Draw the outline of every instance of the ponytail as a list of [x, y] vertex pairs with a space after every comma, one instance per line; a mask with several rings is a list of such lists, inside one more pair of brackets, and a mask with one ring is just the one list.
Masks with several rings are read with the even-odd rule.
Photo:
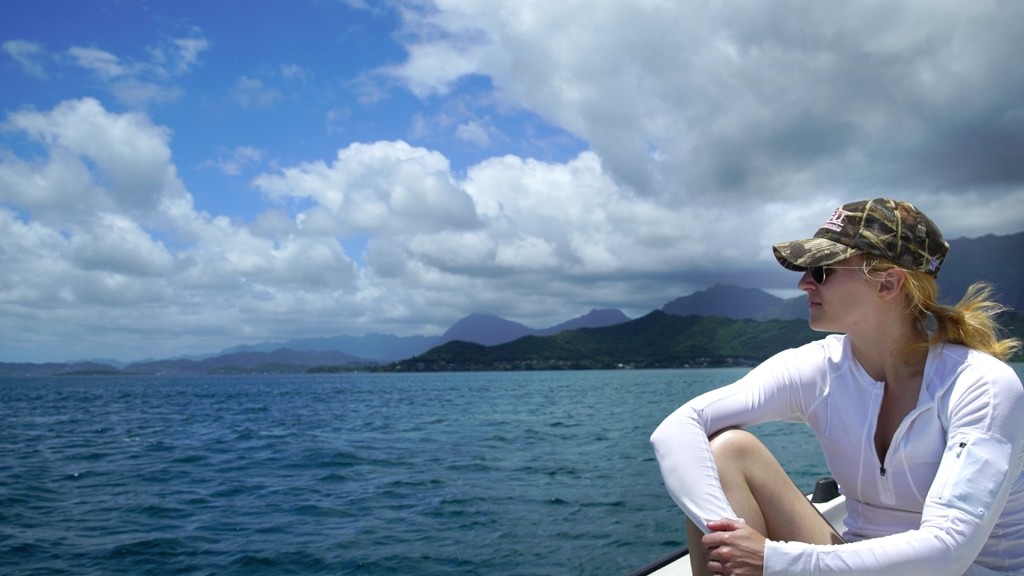
[[923, 328], [931, 316], [935, 323], [928, 345], [944, 342], [963, 345], [989, 354], [1006, 362], [1023, 344], [1017, 338], [1001, 338], [1001, 330], [997, 319], [998, 315], [1009, 309], [993, 300], [991, 286], [983, 282], [972, 284], [958, 303], [953, 306], [938, 304], [938, 286], [933, 276], [918, 271], [904, 270], [906, 279], [904, 287], [908, 308]]

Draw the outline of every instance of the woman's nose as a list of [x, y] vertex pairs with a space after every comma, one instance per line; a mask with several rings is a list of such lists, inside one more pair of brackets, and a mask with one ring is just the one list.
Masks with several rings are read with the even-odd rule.
[[816, 290], [818, 288], [818, 284], [813, 280], [810, 270], [806, 270], [801, 277], [797, 285], [798, 289], [808, 292], [812, 290]]

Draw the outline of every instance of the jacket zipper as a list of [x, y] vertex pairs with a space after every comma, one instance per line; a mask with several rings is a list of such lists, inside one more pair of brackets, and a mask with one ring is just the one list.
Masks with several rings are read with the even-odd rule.
[[[888, 504], [892, 504], [894, 500], [892, 488], [889, 480], [887, 476], [886, 461], [890, 458], [896, 440], [900, 433], [899, 428], [891, 440], [884, 459], [879, 457], [877, 450], [872, 450], [879, 460], [879, 477], [878, 484], [879, 494], [883, 501]], [[874, 396], [874, 417], [875, 425], [869, 437], [870, 445], [874, 447], [874, 436], [877, 431], [878, 414], [880, 414], [881, 404], [884, 394], [884, 385], [880, 385], [875, 391]]]

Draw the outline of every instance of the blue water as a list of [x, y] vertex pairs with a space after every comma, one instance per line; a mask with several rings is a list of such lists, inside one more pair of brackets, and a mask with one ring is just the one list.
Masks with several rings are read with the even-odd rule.
[[[0, 574], [360, 574], [472, 574], [505, 575], [627, 574], [683, 545], [683, 517], [664, 490], [647, 437], [659, 421], [688, 397], [739, 378], [745, 369], [698, 370], [210, 377], [79, 377], [0, 379]], [[801, 487], [807, 490], [825, 469], [812, 436], [792, 425], [772, 425], [759, 430]]]

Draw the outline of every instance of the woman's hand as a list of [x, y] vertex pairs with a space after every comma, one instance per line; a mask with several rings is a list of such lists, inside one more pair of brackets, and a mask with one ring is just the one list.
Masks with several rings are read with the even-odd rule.
[[701, 541], [708, 563], [708, 567], [712, 574], [721, 574], [725, 576], [759, 576], [763, 575], [764, 554], [766, 538], [741, 520], [724, 519], [716, 521], [710, 521], [706, 524], [712, 532], [703, 536]]

